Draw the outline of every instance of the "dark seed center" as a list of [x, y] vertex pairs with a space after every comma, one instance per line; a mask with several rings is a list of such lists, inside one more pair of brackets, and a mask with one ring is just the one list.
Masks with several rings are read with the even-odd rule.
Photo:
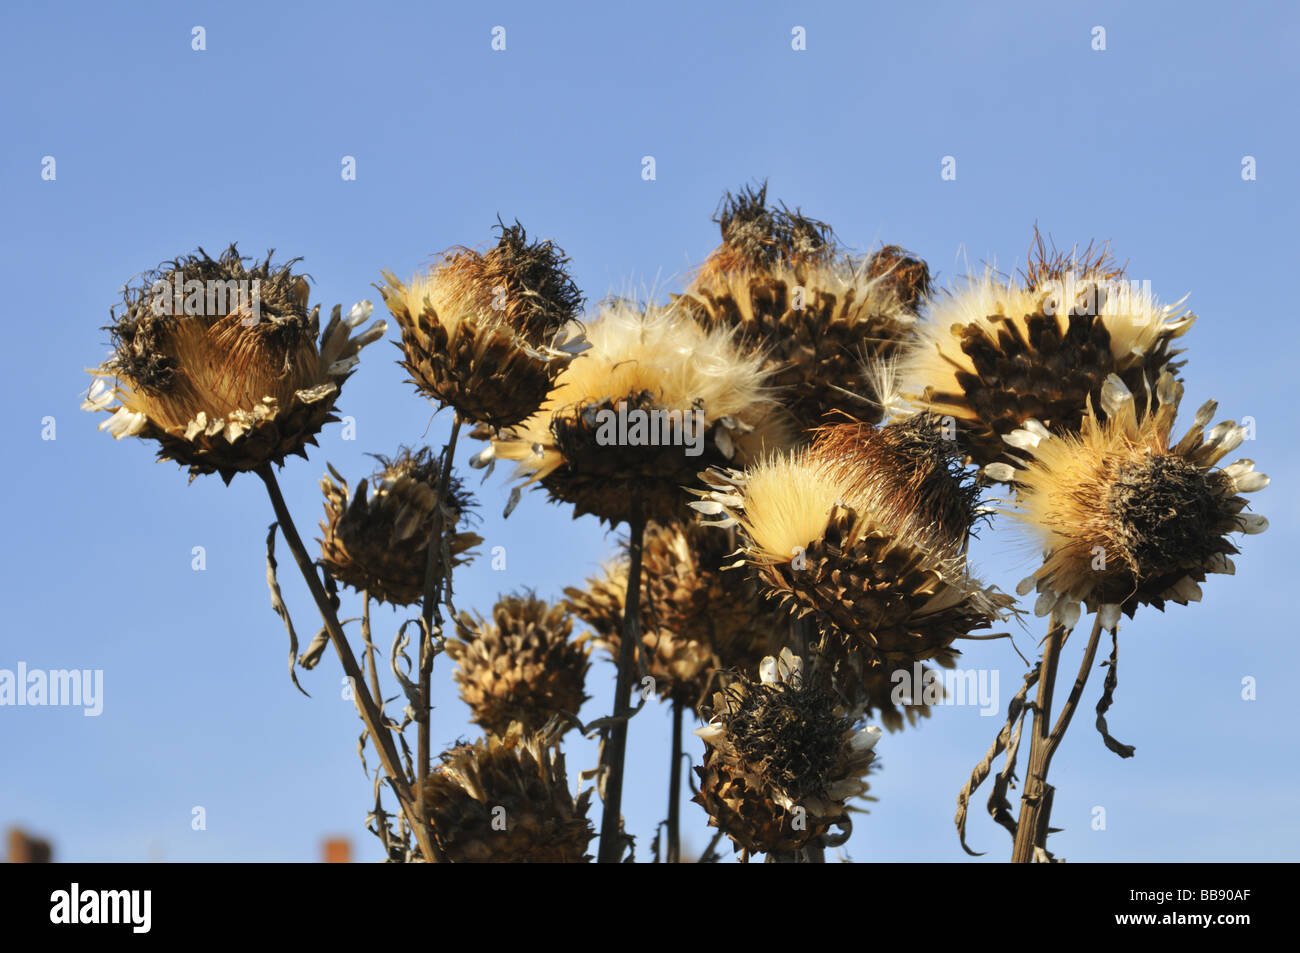
[[802, 688], [754, 686], [731, 714], [727, 727], [733, 743], [746, 762], [776, 784], [795, 801], [810, 796], [821, 796], [837, 760], [846, 719], [835, 712], [835, 699], [829, 692], [815, 687]]
[[1194, 463], [1174, 454], [1157, 454], [1121, 467], [1110, 493], [1110, 512], [1118, 536], [1136, 561], [1140, 578], [1155, 575], [1176, 563], [1188, 560], [1200, 561], [1212, 555], [1217, 537], [1213, 528], [1221, 517], [1221, 503], [1206, 472]]

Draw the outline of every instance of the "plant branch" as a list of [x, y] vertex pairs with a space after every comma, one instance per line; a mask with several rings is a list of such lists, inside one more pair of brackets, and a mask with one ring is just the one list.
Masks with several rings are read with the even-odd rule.
[[617, 863], [621, 859], [623, 840], [621, 807], [628, 727], [626, 715], [629, 711], [637, 645], [640, 639], [640, 598], [642, 567], [642, 555], [645, 521], [639, 500], [634, 500], [629, 521], [630, 541], [629, 545], [630, 563], [618, 662], [614, 705], [607, 752], [608, 756], [598, 857], [599, 863]]
[[674, 698], [672, 702], [672, 730], [668, 812], [667, 816], [668, 836], [667, 863], [680, 863], [680, 798], [682, 747], [683, 705], [679, 699]]
[[443, 560], [446, 503], [456, 445], [461, 425], [459, 412], [454, 412], [453, 421], [449, 440], [442, 455], [435, 513], [428, 546], [424, 584], [422, 617], [424, 622], [419, 652], [419, 691], [420, 703], [417, 715], [417, 782], [421, 791], [430, 769], [431, 757], [430, 745], [431, 727], [431, 684], [434, 654], [433, 643], [434, 631], [441, 632], [443, 621], [439, 606], [443, 579], [450, 571], [450, 564], [444, 565]]
[[362, 592], [363, 612], [361, 626], [363, 640], [365, 647], [364, 656], [366, 660], [372, 693], [382, 712], [384, 701], [377, 671], [376, 658], [376, 649], [373, 643], [370, 618], [371, 599], [368, 592]]
[[1067, 633], [1056, 611], [1050, 617], [1049, 627], [1040, 664], [1029, 761], [1012, 855], [1012, 863], [1028, 863], [1033, 861], [1041, 827], [1046, 803], [1046, 782], [1049, 753], [1049, 729], [1052, 701], [1061, 647]]
[[1094, 621], [1089, 640], [1075, 683], [1058, 719], [1050, 734], [1044, 768], [1045, 773], [1068, 728], [1090, 675], [1095, 658], [1102, 629], [1101, 618], [1098, 612]]
[[383, 716], [366, 686], [365, 680], [332, 605], [329, 600], [290, 514], [270, 463], [265, 463], [256, 470], [265, 484], [283, 535], [290, 548], [319, 611], [331, 641], [340, 659], [345, 675], [349, 678], [361, 717], [374, 742], [384, 770], [401, 806], [402, 812], [410, 818], [422, 853], [428, 860], [441, 860], [441, 854], [433, 840], [431, 830], [420, 819], [420, 813], [407, 779], [400, 767], [400, 761], [391, 735], [385, 726]]

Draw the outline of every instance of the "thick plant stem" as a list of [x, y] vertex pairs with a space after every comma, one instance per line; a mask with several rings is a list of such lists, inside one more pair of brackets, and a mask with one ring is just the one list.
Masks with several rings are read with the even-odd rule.
[[667, 863], [680, 863], [680, 798], [681, 776], [683, 709], [680, 699], [674, 699], [672, 703], [672, 739], [671, 748], [672, 754], [669, 783], [669, 798], [667, 818], [668, 838]]
[[[1038, 778], [1042, 795], [1028, 816], [1023, 802], [1013, 854], [1013, 862], [1032, 862], [1035, 847], [1045, 847], [1054, 790], [1046, 781], [1051, 762], [1067, 731], [1092, 671], [1102, 630], [1101, 618], [1099, 614], [1094, 620], [1089, 640], [1074, 684], [1056, 723], [1040, 743], [1039, 724], [1046, 725], [1050, 714], [1051, 692], [1047, 692], [1046, 707], [1035, 711], [1034, 734], [1031, 750], [1029, 774], [1026, 780], [1025, 798], [1030, 795], [1030, 778]], [[1043, 699], [1043, 683], [1040, 676], [1039, 691], [1040, 705]], [[1055, 662], [1050, 675], [1055, 680]], [[1058, 660], [1060, 646], [1058, 641], [1056, 649]], [[1035, 754], [1041, 748], [1041, 756], [1036, 759]], [[1022, 841], [1028, 841], [1028, 847], [1022, 846]], [[1053, 617], [1054, 632], [1057, 623]], [[1048, 674], [1043, 668], [1043, 678]]]
[[456, 445], [461, 425], [460, 414], [455, 412], [449, 440], [442, 456], [435, 514], [428, 546], [423, 596], [423, 629], [419, 655], [419, 685], [422, 708], [417, 717], [417, 760], [418, 786], [422, 790], [430, 769], [431, 759], [430, 743], [431, 731], [431, 691], [433, 660], [432, 641], [434, 632], [442, 629], [442, 618], [439, 605], [443, 588], [441, 583], [451, 568], [442, 566], [443, 540], [445, 530], [444, 513]]
[[1066, 632], [1057, 613], [1053, 612], [1050, 619], [1049, 628], [1040, 665], [1037, 696], [1033, 712], [1033, 730], [1029, 760], [1011, 859], [1013, 863], [1033, 863], [1036, 846], [1045, 832], [1046, 822], [1044, 815], [1048, 805], [1046, 777], [1050, 759], [1049, 751], [1052, 698], [1061, 648]]
[[406, 776], [401, 769], [399, 755], [391, 735], [384, 725], [383, 716], [366, 685], [365, 679], [339, 621], [289, 512], [279, 485], [270, 464], [264, 464], [256, 470], [266, 486], [282, 533], [292, 552], [321, 616], [328, 634], [351, 685], [361, 717], [374, 743], [386, 775], [414, 832], [422, 854], [426, 860], [439, 861], [443, 857], [433, 839], [431, 830], [424, 822]]
[[630, 563], [618, 662], [613, 716], [616, 720], [610, 728], [604, 798], [598, 857], [599, 863], [618, 863], [622, 855], [621, 806], [630, 704], [637, 645], [640, 640], [640, 601], [642, 553], [645, 522], [639, 501], [633, 503], [633, 511], [629, 520], [630, 542]]

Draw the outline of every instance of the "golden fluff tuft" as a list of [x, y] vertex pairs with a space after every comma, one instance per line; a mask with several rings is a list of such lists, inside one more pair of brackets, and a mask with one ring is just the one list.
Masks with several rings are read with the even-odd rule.
[[977, 514], [979, 490], [962, 463], [962, 454], [947, 421], [927, 412], [897, 419], [877, 428], [857, 421], [825, 426], [815, 432], [814, 452], [819, 459], [827, 461], [838, 477], [849, 482], [845, 498], [853, 500], [856, 507], [876, 513], [876, 521], [896, 534], [923, 540], [934, 553], [945, 552], [955, 555], [964, 550]]
[[709, 332], [674, 311], [658, 308], [642, 309], [623, 299], [604, 310], [587, 331], [591, 349], [563, 376], [548, 399], [548, 407], [588, 403], [611, 394], [631, 394], [651, 390], [659, 407], [686, 410], [699, 402], [710, 417], [741, 416], [754, 404], [771, 405], [759, 354], [739, 348], [731, 331]]
[[824, 533], [833, 507], [845, 496], [849, 483], [827, 463], [814, 457], [807, 448], [787, 454], [769, 456], [747, 471], [743, 513], [737, 513], [739, 526], [752, 542], [750, 558], [755, 564], [768, 565], [786, 562]]
[[[975, 517], [977, 490], [955, 459], [955, 442], [946, 437], [940, 419], [921, 413], [878, 428], [859, 422], [826, 426], [816, 430], [813, 445], [785, 454], [771, 454], [743, 474], [743, 507], [736, 507], [735, 518], [752, 545], [751, 562], [766, 565], [786, 562], [824, 534], [835, 506], [850, 507], [881, 532], [914, 540], [936, 555], [957, 556], [962, 552]], [[692, 505], [714, 516], [726, 509], [722, 502], [713, 507], [706, 503]], [[723, 491], [727, 503], [734, 506], [739, 499]]]
[[1130, 282], [1105, 250], [1049, 256], [1040, 241], [1021, 282], [996, 275], [992, 270], [968, 277], [963, 285], [931, 299], [924, 321], [917, 326], [917, 340], [899, 367], [901, 391], [921, 407], [936, 414], [953, 416], [960, 424], [962, 438], [975, 461], [981, 465], [1000, 460], [1005, 448], [1000, 438], [1033, 417], [1058, 433], [1078, 429], [1088, 398], [1095, 400], [1107, 375], [1118, 374], [1135, 393], [1144, 393], [1143, 381], [1153, 382], [1178, 352], [1168, 348], [1196, 319], [1180, 305], [1162, 305], [1146, 283]]
[[1043, 543], [1044, 565], [1021, 584], [1021, 595], [1036, 587], [1040, 595], [1035, 610], [1041, 616], [1057, 610], [1071, 623], [1079, 617], [1079, 601], [1102, 614], [1104, 625], [1112, 628], [1122, 611], [1131, 616], [1139, 605], [1199, 601], [1206, 573], [1234, 573], [1229, 555], [1239, 552], [1226, 534], [1263, 532], [1268, 523], [1261, 515], [1243, 512], [1247, 502], [1240, 494], [1263, 489], [1269, 478], [1254, 471], [1254, 461], [1244, 459], [1220, 469], [1215, 465], [1244, 439], [1246, 429], [1228, 420], [1205, 432], [1218, 406], [1213, 400], [1199, 408], [1190, 431], [1176, 444], [1169, 438], [1184, 387], [1168, 372], [1157, 381], [1154, 410], [1140, 413], [1133, 395], [1118, 376], [1108, 377], [1100, 396], [1105, 420], [1089, 409], [1078, 434], [1053, 435], [1036, 420], [1005, 438], [1027, 459], [987, 468], [993, 478], [1014, 481], [1017, 498], [1011, 513]]
[[[613, 523], [626, 519], [634, 500], [642, 501], [647, 518], [668, 521], [682, 517], [680, 485], [689, 481], [702, 464], [747, 460], [764, 449], [788, 443], [789, 427], [767, 382], [761, 354], [741, 346], [732, 330], [706, 330], [681, 311], [653, 306], [643, 309], [623, 300], [608, 304], [586, 330], [589, 347], [562, 371], [538, 413], [493, 438], [491, 447], [475, 459], [476, 466], [497, 458], [517, 461], [516, 477], [543, 485], [555, 499], [575, 504], [576, 514], [593, 513]], [[623, 413], [649, 424], [634, 434], [632, 425], [621, 429], [614, 425]]]

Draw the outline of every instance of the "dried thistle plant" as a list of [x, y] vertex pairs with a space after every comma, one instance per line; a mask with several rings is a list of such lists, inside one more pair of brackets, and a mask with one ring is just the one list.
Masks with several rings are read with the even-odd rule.
[[635, 649], [640, 642], [639, 609], [643, 536], [648, 520], [669, 523], [681, 518], [685, 496], [681, 487], [699, 461], [746, 459], [771, 444], [784, 442], [789, 434], [766, 381], [761, 356], [739, 345], [729, 331], [707, 331], [679, 311], [608, 302], [586, 333], [589, 347], [561, 372], [539, 412], [497, 436], [474, 462], [480, 467], [497, 458], [516, 460], [516, 477], [544, 488], [553, 501], [572, 504], [575, 516], [590, 513], [611, 524], [626, 522], [629, 528], [629, 581], [624, 607], [614, 704], [605, 761], [605, 799], [600, 851], [601, 862], [614, 862], [622, 852], [621, 798]]
[[1162, 305], [1146, 286], [1133, 286], [1105, 249], [1060, 254], [1047, 252], [1039, 236], [1022, 283], [988, 272], [968, 278], [964, 285], [932, 298], [914, 344], [902, 358], [898, 388], [921, 408], [957, 420], [961, 442], [976, 463], [984, 465], [1005, 460], [1004, 436], [1034, 418], [1062, 433], [1078, 430], [1089, 398], [1095, 402], [1106, 377], [1116, 373], [1139, 398], [1166, 368], [1177, 369], [1171, 344], [1189, 329], [1196, 317], [1178, 305]]
[[[504, 596], [493, 606], [491, 618], [463, 612], [457, 622], [464, 638], [447, 641], [446, 652], [457, 665], [454, 675], [462, 698], [473, 712], [473, 720], [487, 731], [504, 737], [512, 723], [519, 723], [524, 731], [540, 731], [557, 713], [576, 715], [588, 697], [583, 690], [589, 666], [590, 648], [583, 639], [572, 640], [573, 621], [564, 605], [549, 603], [530, 593]], [[565, 721], [562, 730], [572, 726]]]
[[[367, 684], [338, 617], [336, 596], [326, 590], [294, 524], [273, 469], [291, 453], [306, 456], [305, 449], [332, 414], [340, 388], [357, 366], [359, 350], [385, 333], [386, 324], [379, 320], [355, 339], [350, 332], [372, 312], [368, 301], [354, 306], [345, 321], [337, 305], [317, 344], [319, 306], [307, 311], [309, 286], [287, 266], [271, 267], [270, 259], [249, 269], [233, 245], [217, 260], [200, 250], [146, 274], [144, 285], [125, 290], [125, 310], [109, 328], [116, 349], [98, 370], [82, 409], [113, 412], [104, 425], [117, 437], [137, 436], [159, 442], [159, 457], [190, 465], [190, 477], [217, 472], [227, 484], [238, 472], [255, 472], [266, 486], [276, 517], [267, 538], [267, 575], [273, 607], [285, 623], [290, 638], [291, 676], [294, 664], [315, 665], [326, 639], [335, 649], [352, 686], [360, 716], [379, 753], [385, 778], [398, 798], [404, 828], [413, 833], [425, 860], [441, 859], [439, 850], [422, 816], [383, 709], [376, 681]], [[282, 531], [325, 624], [319, 642], [296, 660], [297, 634], [276, 577], [274, 534]], [[387, 849], [400, 850], [381, 823]]]
[[517, 724], [503, 735], [491, 735], [475, 743], [459, 745], [441, 754], [441, 764], [430, 773], [422, 788], [422, 805], [437, 834], [441, 848], [451, 862], [570, 863], [590, 860], [585, 850], [594, 833], [587, 815], [591, 790], [575, 798], [569, 790], [564, 758], [547, 733], [525, 734]]
[[586, 330], [590, 348], [572, 361], [559, 376], [539, 412], [497, 436], [477, 462], [499, 459], [516, 461], [516, 477], [544, 488], [552, 500], [573, 505], [575, 516], [590, 513], [612, 524], [628, 521], [635, 504], [646, 519], [668, 522], [681, 518], [685, 495], [680, 488], [702, 461], [746, 460], [770, 447], [784, 445], [789, 433], [765, 374], [760, 355], [741, 346], [731, 332], [707, 331], [679, 312], [618, 301], [607, 304]]
[[963, 550], [976, 515], [974, 489], [952, 462], [953, 445], [927, 417], [876, 428], [863, 424], [839, 425], [822, 430], [811, 446], [767, 459], [745, 471], [712, 471], [702, 476], [709, 488], [697, 491], [703, 499], [691, 505], [723, 527], [736, 527], [741, 538], [739, 565], [746, 565], [764, 590], [796, 616], [811, 618], [821, 638], [816, 651], [821, 663], [834, 668], [838, 687], [857, 703], [883, 710], [895, 707], [880, 695], [882, 673], [929, 659], [950, 665], [956, 654], [953, 642], [1004, 617], [1015, 599], [976, 581], [967, 570]]
[[216, 260], [200, 249], [147, 273], [141, 285], [125, 288], [123, 309], [108, 328], [115, 348], [110, 358], [91, 372], [96, 378], [81, 408], [112, 413], [99, 427], [117, 438], [136, 436], [158, 442], [158, 457], [189, 466], [191, 478], [217, 472], [227, 484], [239, 472], [250, 472], [267, 463], [282, 465], [288, 454], [303, 455], [324, 424], [338, 420], [332, 413], [343, 384], [355, 369], [361, 349], [384, 335], [387, 326], [380, 320], [355, 338], [351, 332], [372, 313], [368, 301], [354, 306], [344, 320], [337, 305], [323, 332], [319, 328], [319, 305], [308, 310], [309, 287], [305, 278], [292, 273], [293, 263], [272, 267], [270, 258], [249, 268], [233, 244]]
[[930, 285], [926, 264], [891, 245], [872, 256], [854, 259], [839, 247], [829, 226], [784, 207], [766, 204], [766, 186], [726, 196], [717, 218], [723, 241], [698, 270], [686, 291], [674, 303], [706, 327], [732, 330], [765, 352], [773, 386], [781, 388], [786, 409], [802, 427], [816, 426], [829, 411], [848, 410], [860, 417], [879, 419], [877, 397], [871, 390], [871, 379], [862, 373], [863, 362], [890, 358], [911, 339], [916, 305]]
[[484, 253], [462, 248], [449, 251], [432, 270], [406, 285], [386, 270], [380, 292], [402, 331], [403, 365], [419, 392], [445, 406], [452, 406], [461, 418], [495, 427], [510, 427], [537, 411], [563, 367], [584, 347], [577, 319], [583, 297], [563, 267], [568, 259], [552, 241], [529, 243], [522, 226], [502, 227], [498, 244]]
[[1080, 615], [1079, 602], [1101, 615], [1103, 628], [1113, 627], [1122, 611], [1131, 617], [1139, 606], [1200, 601], [1206, 573], [1234, 574], [1231, 556], [1240, 550], [1226, 537], [1233, 533], [1256, 534], [1268, 528], [1265, 517], [1246, 511], [1245, 494], [1265, 488], [1269, 481], [1248, 458], [1219, 469], [1216, 465], [1241, 443], [1247, 431], [1230, 420], [1206, 431], [1218, 405], [1211, 400], [1198, 409], [1192, 428], [1176, 443], [1170, 436], [1184, 387], [1167, 371], [1157, 382], [1154, 401], [1144, 400], [1141, 415], [1134, 394], [1113, 374], [1100, 391], [1104, 423], [1089, 409], [1079, 433], [1053, 435], [1035, 420], [1006, 439], [1026, 456], [1022, 469], [1005, 466], [994, 472], [1015, 483], [1014, 517], [1043, 544], [1044, 564], [1022, 584], [1023, 594], [1038, 589], [1037, 615], [1059, 612], [1068, 629]]
[[[445, 499], [438, 498], [442, 479], [439, 463], [427, 447], [417, 451], [403, 447], [394, 458], [376, 457], [381, 466], [353, 490], [332, 466], [320, 484], [325, 497], [325, 519], [321, 524], [321, 563], [337, 581], [398, 607], [418, 603], [423, 597], [429, 546], [440, 506], [450, 513], [449, 529], [464, 522], [473, 503], [457, 478], [450, 479]], [[453, 566], [468, 563], [474, 554], [470, 551], [483, 540], [477, 534], [453, 530], [447, 542]]]
[[[1126, 758], [1135, 750], [1111, 737], [1105, 721], [1117, 684], [1118, 621], [1141, 606], [1199, 601], [1206, 573], [1233, 573], [1231, 532], [1261, 532], [1268, 523], [1245, 509], [1245, 494], [1268, 484], [1249, 459], [1219, 470], [1214, 465], [1240, 443], [1245, 431], [1229, 421], [1206, 433], [1215, 403], [1203, 405], [1186, 437], [1174, 444], [1170, 436], [1182, 390], [1171, 345], [1196, 318], [1176, 305], [1161, 305], [1146, 286], [1132, 283], [1104, 245], [1059, 254], [1038, 236], [1020, 283], [987, 273], [932, 304], [894, 383], [914, 405], [954, 420], [962, 447], [988, 480], [1011, 482], [1015, 498], [1002, 507], [1044, 547], [1043, 565], [1016, 590], [1022, 596], [1038, 590], [1035, 613], [1051, 617], [1041, 657], [1010, 704], [1006, 723], [959, 796], [956, 821], [963, 848], [968, 802], [1000, 754], [1006, 757], [989, 797], [989, 813], [1013, 835], [1013, 862], [1053, 861], [1047, 845], [1053, 791], [1047, 773], [1089, 680], [1102, 631], [1110, 630], [1113, 646], [1097, 717], [1098, 730], [1109, 749]], [[1077, 677], [1054, 725], [1050, 720], [1061, 650], [1084, 608], [1095, 615]], [[1032, 711], [1033, 728], [1027, 773], [1017, 817], [1007, 794], [1015, 775], [1021, 733]]]
[[[847, 838], [881, 730], [861, 723], [872, 712], [891, 730], [930, 711], [924, 700], [896, 698], [894, 675], [922, 664], [954, 665], [958, 641], [1020, 612], [1014, 598], [973, 578], [966, 556], [975, 525], [1001, 513], [1042, 547], [1043, 562], [1019, 589], [1050, 622], [1041, 657], [1008, 707], [1007, 722], [958, 799], [962, 846], [968, 800], [1001, 755], [989, 813], [1013, 835], [1013, 861], [1046, 860], [1052, 793], [1047, 771], [1077, 708], [1105, 629], [1113, 645], [1097, 718], [1105, 745], [1129, 757], [1104, 723], [1117, 686], [1118, 620], [1142, 607], [1199, 601], [1207, 574], [1235, 572], [1233, 535], [1267, 528], [1243, 497], [1269, 484], [1250, 459], [1219, 466], [1247, 435], [1231, 421], [1210, 428], [1216, 404], [1204, 404], [1181, 440], [1171, 436], [1183, 390], [1172, 346], [1195, 317], [1131, 284], [1104, 246], [1059, 253], [1039, 239], [1017, 281], [989, 273], [936, 297], [925, 261], [893, 245], [856, 258], [840, 247], [828, 225], [768, 200], [765, 186], [727, 195], [716, 217], [723, 240], [670, 305], [605, 302], [585, 329], [577, 320], [582, 298], [554, 242], [531, 242], [517, 223], [485, 252], [456, 248], [407, 285], [385, 272], [382, 293], [402, 331], [403, 366], [422, 395], [455, 412], [443, 452], [402, 449], [354, 489], [330, 466], [319, 559], [314, 563], [296, 530], [273, 469], [315, 441], [363, 347], [385, 334], [383, 321], [354, 336], [371, 311], [365, 301], [321, 328], [306, 280], [291, 267], [201, 251], [148, 273], [109, 328], [114, 346], [82, 406], [111, 414], [100, 429], [157, 441], [160, 455], [200, 473], [258, 473], [277, 517], [268, 534], [267, 583], [290, 638], [290, 672], [314, 666], [331, 643], [354, 690], [358, 711], [381, 762], [367, 823], [392, 861], [585, 862], [594, 831], [587, 815], [593, 789], [603, 800], [598, 859], [624, 860], [632, 840], [621, 813], [633, 679], [647, 673], [673, 710], [666, 857], [680, 863], [681, 722], [688, 709], [704, 718], [696, 800], [743, 857], [812, 861]], [[472, 500], [453, 471], [459, 428], [468, 421], [489, 445], [472, 463], [512, 460], [519, 483], [629, 532], [620, 557], [557, 605], [525, 592], [500, 597], [487, 616], [454, 609], [452, 573], [482, 540], [465, 527]], [[431, 756], [433, 660], [445, 651], [456, 664], [453, 677], [485, 737]], [[278, 582], [273, 538], [283, 532], [324, 625], [304, 653]], [[613, 713], [586, 726], [581, 721], [593, 640], [573, 637], [573, 615], [588, 623], [616, 663]], [[1055, 724], [1049, 722], [1060, 651], [1085, 610], [1095, 616], [1078, 676]], [[603, 738], [594, 788], [571, 791], [559, 742], [569, 727]], [[370, 617], [371, 599], [422, 610], [399, 627], [386, 661], [401, 694], [385, 693]], [[360, 593], [364, 671], [353, 652], [340, 613], [345, 588]], [[1018, 818], [1010, 802], [1020, 738], [1031, 711], [1034, 727]], [[1011, 497], [992, 508], [982, 496], [989, 480], [1008, 483]], [[229, 298], [230, 283], [257, 281], [258, 299]], [[226, 289], [226, 296], [189, 298], [187, 281]], [[159, 309], [158, 288], [179, 287], [170, 312]], [[385, 705], [405, 696], [400, 724]], [[383, 807], [386, 788], [398, 797], [395, 815]], [[444, 637], [444, 608], [460, 637]]]
[[804, 661], [786, 649], [778, 656], [762, 660], [758, 680], [742, 679], [715, 695], [707, 724], [696, 731], [706, 744], [704, 762], [697, 770], [701, 787], [696, 799], [710, 815], [710, 825], [724, 831], [738, 849], [752, 853], [787, 854], [799, 852], [824, 838], [834, 825], [851, 832], [848, 802], [867, 793], [866, 780], [881, 729], [860, 726], [860, 716], [844, 708], [836, 695], [804, 671]]

